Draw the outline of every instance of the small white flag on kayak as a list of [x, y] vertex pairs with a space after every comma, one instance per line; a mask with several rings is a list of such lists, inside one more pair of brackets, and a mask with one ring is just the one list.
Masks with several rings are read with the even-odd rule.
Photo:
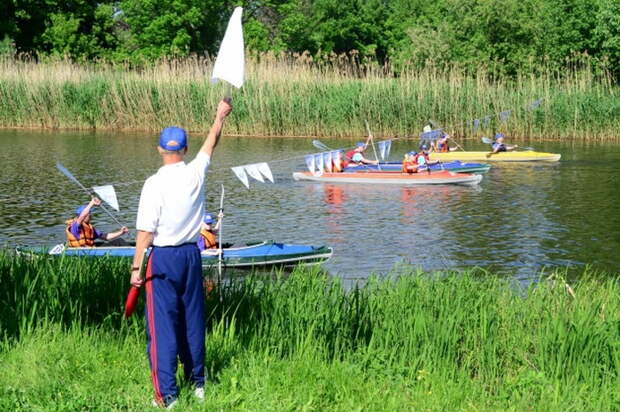
[[317, 171], [322, 172], [323, 172], [324, 168], [324, 162], [322, 153], [320, 153], [315, 155], [315, 159], [316, 167]]
[[262, 183], [264, 183], [264, 180], [257, 166], [257, 164], [249, 164], [251, 165], [246, 165], [245, 164], [244, 169], [249, 176]]
[[389, 156], [389, 152], [391, 147], [391, 141], [389, 140], [385, 140], [378, 143], [381, 159], [384, 160]]
[[113, 185], [106, 185], [104, 186], [93, 186], [93, 189], [98, 196], [104, 201], [111, 206], [114, 210], [119, 211], [119, 206], [115, 191]]
[[324, 153], [323, 154], [323, 158], [326, 171], [330, 172], [331, 174], [332, 170], [332, 153], [330, 152], [326, 152]]
[[314, 155], [315, 159], [315, 163], [316, 171], [315, 175], [322, 175], [323, 171], [323, 155], [320, 153]]
[[269, 165], [265, 162], [261, 163], [257, 163], [257, 167], [260, 173], [272, 183], [274, 183], [274, 179], [271, 171]]
[[305, 162], [308, 169], [311, 173], [314, 173], [315, 171], [315, 159], [314, 155], [306, 155], [305, 158]]
[[249, 188], [249, 180], [244, 168], [244, 166], [239, 166], [235, 167], [230, 168], [236, 176], [244, 185], [248, 190]]
[[342, 165], [341, 152], [339, 151], [335, 151], [333, 152], [332, 153], [332, 157], [334, 166], [333, 169], [338, 172], [341, 171], [341, 163]]

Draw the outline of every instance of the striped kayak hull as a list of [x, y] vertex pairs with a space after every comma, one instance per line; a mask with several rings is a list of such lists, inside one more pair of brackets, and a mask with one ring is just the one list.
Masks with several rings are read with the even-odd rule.
[[559, 154], [530, 151], [516, 151], [502, 152], [494, 154], [490, 154], [490, 152], [480, 151], [452, 151], [454, 152], [440, 153], [434, 152], [430, 154], [430, 160], [451, 161], [457, 160], [466, 161], [477, 161], [494, 162], [498, 161], [505, 162], [529, 162], [533, 161], [552, 162], [560, 161], [561, 155]]
[[[491, 167], [491, 165], [480, 163], [466, 163], [459, 161], [453, 161], [451, 162], [431, 165], [430, 168], [433, 171], [447, 170], [449, 171], [461, 173], [486, 173]], [[384, 162], [379, 164], [380, 170], [377, 165], [365, 165], [347, 166], [344, 170], [344, 172], [367, 172], [372, 171], [395, 172], [401, 172], [402, 168], [402, 162]]]
[[414, 185], [462, 184], [467, 185], [477, 185], [481, 180], [483, 175], [457, 173], [446, 171], [439, 171], [428, 173], [424, 172], [411, 174], [404, 173], [380, 172], [373, 172], [361, 173], [357, 172], [349, 173], [344, 172], [338, 173], [323, 173], [320, 175], [315, 175], [309, 172], [297, 172], [293, 173], [293, 179], [299, 181], [299, 180], [331, 183], [354, 183], [377, 184]]
[[[314, 265], [323, 263], [330, 259], [333, 253], [333, 248], [325, 246], [316, 246], [278, 243], [273, 241], [266, 241], [239, 247], [223, 248], [222, 266], [226, 268], [248, 269], [270, 267], [293, 267], [299, 265]], [[58, 255], [84, 257], [134, 257], [135, 246], [104, 246], [88, 248], [78, 248], [66, 247], [63, 243], [50, 248], [36, 248], [26, 249], [30, 252]], [[201, 254], [203, 268], [213, 268], [218, 266], [218, 255], [205, 251]]]

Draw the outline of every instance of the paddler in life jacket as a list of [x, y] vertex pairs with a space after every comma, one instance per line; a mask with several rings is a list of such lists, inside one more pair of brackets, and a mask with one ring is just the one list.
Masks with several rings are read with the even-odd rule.
[[495, 136], [495, 140], [493, 144], [491, 145], [492, 153], [492, 154], [514, 150], [514, 149], [518, 148], [518, 145], [506, 145], [504, 142], [504, 134], [498, 132]]
[[218, 254], [219, 252], [217, 249], [218, 245], [217, 236], [221, 223], [221, 220], [224, 215], [221, 211], [218, 215], [218, 219], [214, 226], [215, 220], [212, 214], [206, 213], [202, 223], [201, 222], [200, 236], [198, 240], [198, 247], [202, 253], [205, 249], [210, 254]]
[[343, 168], [349, 166], [369, 164], [373, 165], [377, 165], [379, 161], [375, 160], [366, 159], [363, 154], [367, 147], [371, 138], [370, 135], [365, 143], [361, 142], [357, 142], [355, 149], [346, 152], [343, 161]]
[[417, 152], [413, 151], [412, 151], [405, 154], [404, 159], [402, 163], [402, 172], [405, 173], [417, 173], [418, 165], [415, 159]]
[[82, 205], [76, 209], [76, 217], [70, 219], [65, 222], [66, 227], [65, 232], [67, 239], [67, 243], [69, 247], [93, 247], [95, 239], [102, 239], [107, 241], [111, 241], [118, 238], [128, 232], [128, 228], [124, 226], [116, 232], [106, 233], [96, 230], [91, 223], [91, 211], [97, 206], [101, 205], [101, 200], [95, 197], [86, 205]]
[[403, 162], [403, 171], [409, 173], [415, 173], [428, 170], [430, 165], [441, 163], [438, 161], [431, 161], [428, 154], [429, 148], [428, 143], [423, 143], [420, 147], [420, 151], [416, 153], [417, 152], [408, 152], [409, 158], [407, 162], [407, 166], [405, 166], [405, 162]]
[[457, 149], [456, 147], [452, 148], [449, 147], [448, 139], [449, 140], [450, 139], [450, 135], [445, 133], [443, 133], [441, 138], [438, 139], [436, 143], [436, 151], [439, 152], [448, 152], [453, 151]]

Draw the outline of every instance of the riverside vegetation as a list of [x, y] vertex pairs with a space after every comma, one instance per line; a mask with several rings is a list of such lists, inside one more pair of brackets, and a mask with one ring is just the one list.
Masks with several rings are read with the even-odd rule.
[[[620, 97], [610, 75], [593, 71], [576, 59], [569, 69], [542, 69], [538, 75], [492, 76], [490, 71], [482, 67], [474, 74], [467, 75], [457, 69], [434, 69], [430, 66], [417, 70], [394, 72], [390, 66], [362, 62], [353, 54], [337, 56], [318, 62], [306, 54], [297, 55], [264, 53], [254, 55], [247, 60], [247, 81], [241, 90], [233, 92], [235, 113], [227, 124], [226, 133], [259, 136], [359, 136], [365, 134], [364, 122], [368, 120], [375, 136], [416, 136], [428, 119], [433, 119], [460, 138], [477, 137], [499, 130], [513, 137], [554, 139], [567, 137], [588, 140], [617, 139], [620, 135]], [[226, 92], [225, 86], [210, 84], [211, 59], [188, 57], [175, 60], [161, 60], [155, 64], [138, 69], [116, 64], [77, 64], [63, 60], [38, 63], [30, 60], [0, 59], [0, 127], [141, 130], [156, 131], [167, 125], [178, 124], [198, 132], [209, 130], [211, 108]], [[494, 115], [487, 127], [473, 131], [472, 120], [512, 109], [511, 117], [504, 124]], [[540, 97], [543, 103], [537, 110], [529, 110], [528, 105]]]
[[[314, 270], [299, 269], [289, 277], [266, 282], [253, 277], [223, 286], [221, 302], [217, 296], [208, 296], [207, 366], [209, 375], [205, 405], [198, 405], [191, 397], [191, 388], [182, 387], [180, 410], [351, 410], [356, 409], [379, 410], [616, 410], [620, 404], [620, 285], [618, 275], [602, 277], [586, 272], [570, 288], [558, 273], [526, 288], [476, 269], [461, 273], [425, 274], [413, 271], [388, 279], [372, 279], [364, 286], [344, 292], [338, 282]], [[138, 316], [122, 321], [122, 307], [128, 284], [127, 261], [15, 256], [5, 252], [0, 254], [0, 334], [0, 410], [142, 410], [150, 403], [151, 392], [144, 348], [143, 320]]]

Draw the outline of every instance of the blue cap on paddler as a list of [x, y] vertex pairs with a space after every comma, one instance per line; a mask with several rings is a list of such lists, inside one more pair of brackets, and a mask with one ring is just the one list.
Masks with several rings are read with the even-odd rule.
[[[75, 211], [77, 217], [78, 215], [78, 218], [87, 207], [89, 205], [82, 205], [78, 207], [77, 207]], [[91, 207], [90, 212], [93, 212], [95, 208], [96, 207]]]
[[497, 140], [501, 138], [504, 138], [505, 137], [504, 134], [500, 133], [496, 133], [495, 136], [495, 140]]
[[173, 127], [168, 127], [162, 130], [160, 134], [159, 146], [164, 149], [170, 151], [178, 151], [184, 149], [187, 145], [187, 136], [186, 132], [183, 128], [172, 126]]
[[213, 215], [209, 213], [206, 213], [204, 217], [203, 222], [206, 224], [212, 224], [214, 221]]
[[363, 142], [357, 142], [356, 145], [356, 147], [364, 147], [365, 145], [365, 143]]

